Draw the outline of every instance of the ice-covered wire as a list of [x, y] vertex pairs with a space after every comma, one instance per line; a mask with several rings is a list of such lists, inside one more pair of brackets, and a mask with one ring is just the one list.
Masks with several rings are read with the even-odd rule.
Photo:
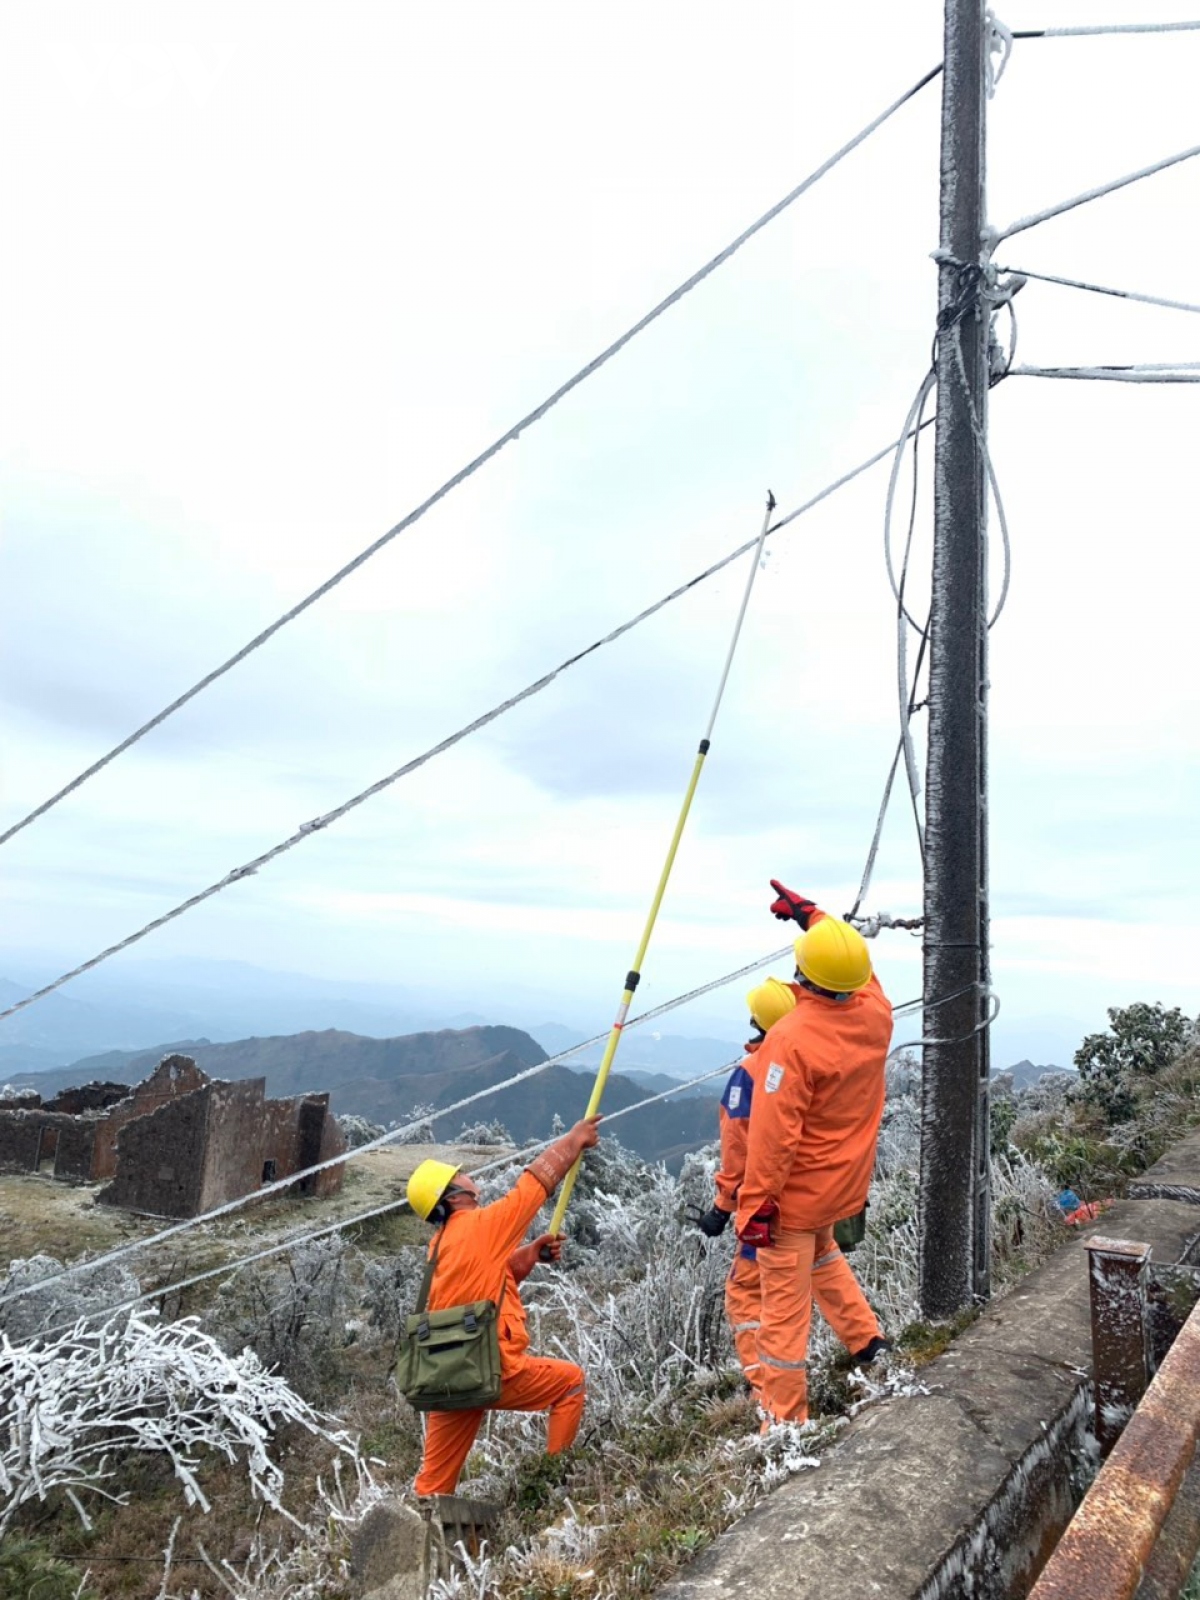
[[1055, 379], [1104, 381], [1133, 383], [1188, 384], [1200, 382], [1200, 363], [1181, 363], [1096, 366], [1077, 366], [1047, 367], [1032, 365], [1019, 365], [1010, 369], [1008, 375]]
[[996, 509], [1001, 532], [1003, 553], [1003, 572], [1000, 595], [986, 626], [991, 630], [1001, 614], [1008, 596], [1011, 574], [1011, 544], [1007, 519], [998, 480], [992, 461], [988, 440], [977, 411], [967, 376], [961, 338], [961, 321], [954, 323], [951, 331], [954, 342], [955, 366], [966, 401], [972, 430], [980, 449]]
[[[412, 1209], [405, 1196], [369, 1210], [353, 1214], [315, 1229], [300, 1229], [267, 1247], [173, 1282], [143, 1291], [122, 1301], [108, 1304], [91, 1313], [38, 1332], [34, 1337], [45, 1338], [83, 1322], [109, 1317], [149, 1300], [159, 1300], [212, 1279], [228, 1275], [319, 1239], [399, 1210]], [[720, 1067], [672, 1086], [666, 1090], [604, 1115], [603, 1121], [606, 1128], [617, 1120], [729, 1072], [744, 1058], [740, 1055]], [[517, 1159], [530, 1159], [555, 1142], [555, 1136], [541, 1141], [524, 1145], [472, 1170], [472, 1177], [479, 1178], [510, 1165]], [[88, 1271], [93, 1270], [99, 1262], [88, 1263]]]
[[[32, 1005], [236, 883], [257, 873], [261, 868], [499, 718], [514, 707], [549, 687], [558, 677], [594, 653], [617, 640], [757, 546], [758, 537], [746, 541], [725, 556], [528, 685], [323, 816], [301, 825], [293, 834], [112, 945], [27, 996], [0, 1011], [0, 1021]], [[870, 469], [895, 450], [893, 441], [770, 526], [767, 536], [779, 532]]]
[[[118, 1303], [106, 1305], [95, 1312], [40, 1332], [36, 1337], [44, 1338], [80, 1322], [109, 1316], [149, 1300], [159, 1300], [205, 1281], [228, 1274], [334, 1233], [409, 1206], [407, 1198], [402, 1197], [375, 1208], [348, 1216], [316, 1229], [301, 1229], [261, 1250], [179, 1280], [147, 1290]], [[619, 1119], [729, 1072], [743, 1060], [740, 1054], [721, 1066], [672, 1086], [668, 1089], [604, 1115], [606, 1128]], [[556, 1141], [552, 1138], [527, 1144], [472, 1170], [473, 1177], [482, 1177], [512, 1164], [515, 1159], [531, 1158]], [[92, 1272], [111, 1259], [111, 1255], [78, 1264], [26, 1286], [19, 1293], [31, 1292], [77, 1272]], [[920, 998], [893, 1007], [893, 1015], [898, 1017], [916, 1010], [931, 1010], [965, 993], [964, 988], [926, 1006]], [[882, 918], [879, 926], [908, 926], [905, 922]], [[17, 1292], [0, 1299], [0, 1306], [19, 1296]], [[347, 1155], [358, 1154], [369, 1147], [363, 1146]], [[646, 1013], [639, 1021], [649, 1020], [654, 1013]], [[284, 1185], [295, 1184], [294, 1174]], [[778, 959], [779, 952], [769, 960]]]
[[1040, 211], [1019, 219], [1002, 230], [989, 231], [989, 242], [992, 247], [1002, 240], [1041, 224], [1057, 216], [1163, 171], [1173, 166], [1200, 155], [1200, 145], [1196, 145], [1128, 174], [1088, 190]]
[[1000, 1013], [1000, 1001], [998, 995], [988, 985], [976, 982], [959, 991], [960, 995], [971, 989], [979, 989], [989, 1002], [990, 1008], [989, 1014], [966, 1033], [948, 1038], [923, 1037], [893, 1046], [887, 1056], [888, 1061], [904, 1050], [951, 1044], [963, 1042], [990, 1028]]
[[994, 270], [1001, 274], [1007, 274], [1079, 290], [1118, 298], [1159, 307], [1193, 313], [1200, 313], [1200, 304], [1181, 301], [1135, 291], [1101, 285], [1090, 282], [1028, 269], [996, 266]]
[[941, 73], [939, 62], [725, 247], [606, 348], [387, 531], [227, 659], [29, 813], [0, 834], [0, 846], [60, 802], [263, 645], [416, 522], [527, 429], [540, 420], [578, 386], [604, 366], [645, 329], [725, 263], [750, 240], [817, 183]]
[[[240, 1210], [261, 1199], [293, 1188], [300, 1180], [360, 1158], [393, 1143], [429, 1123], [462, 1110], [472, 1104], [518, 1084], [607, 1039], [607, 1030], [496, 1084], [476, 1092], [448, 1106], [435, 1109], [345, 1153], [297, 1171], [202, 1214], [183, 1220], [144, 1238], [130, 1241], [94, 1258], [74, 1262], [49, 1275], [0, 1295], [0, 1306], [80, 1274], [93, 1271]], [[628, 1019], [626, 1030], [640, 1026], [793, 954], [791, 942], [744, 965]], [[924, 1007], [921, 997], [893, 1007], [895, 1017]]]
[[1136, 34], [1160, 34], [1200, 30], [1200, 20], [1159, 23], [1145, 22], [1127, 24], [1106, 24], [1058, 27], [1030, 30], [1014, 30], [1011, 36], [1014, 40]]
[[[608, 1039], [608, 1029], [506, 1079], [396, 1127], [354, 1149], [299, 1170], [201, 1214], [184, 1219], [142, 1239], [130, 1241], [90, 1261], [77, 1263], [0, 1297], [0, 1306], [45, 1286], [143, 1250], [242, 1209], [255, 1202], [293, 1188], [298, 1181], [356, 1159], [398, 1141], [428, 1123], [456, 1113], [481, 1100], [519, 1084]], [[789, 955], [793, 947], [789, 944], [627, 1020], [626, 1030], [633, 1029]]]

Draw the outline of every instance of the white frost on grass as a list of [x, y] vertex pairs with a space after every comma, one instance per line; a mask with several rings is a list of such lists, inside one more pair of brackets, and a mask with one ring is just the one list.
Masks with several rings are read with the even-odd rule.
[[292, 1522], [296, 1520], [281, 1502], [285, 1474], [269, 1450], [274, 1433], [287, 1423], [324, 1439], [363, 1472], [354, 1443], [345, 1431], [326, 1427], [324, 1419], [250, 1351], [231, 1357], [190, 1318], [166, 1326], [146, 1314], [96, 1327], [82, 1322], [55, 1338], [17, 1344], [0, 1332], [0, 1538], [22, 1506], [59, 1490], [71, 1501], [85, 1526], [92, 1525], [83, 1495], [123, 1503], [128, 1496], [114, 1486], [121, 1458], [131, 1452], [149, 1452], [167, 1457], [188, 1505], [210, 1510], [196, 1473], [206, 1455], [214, 1452], [232, 1463], [243, 1459], [253, 1494]]

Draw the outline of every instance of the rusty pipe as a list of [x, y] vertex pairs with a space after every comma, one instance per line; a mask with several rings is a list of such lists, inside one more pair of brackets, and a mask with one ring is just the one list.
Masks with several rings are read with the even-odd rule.
[[[1030, 1594], [1029, 1600], [1132, 1600], [1200, 1441], [1200, 1306], [1189, 1317]], [[1187, 1537], [1193, 1550], [1200, 1545], [1200, 1516], [1192, 1518]]]

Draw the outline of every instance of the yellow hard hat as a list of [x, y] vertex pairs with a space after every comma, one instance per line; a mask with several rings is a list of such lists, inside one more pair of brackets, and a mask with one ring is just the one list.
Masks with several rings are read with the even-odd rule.
[[427, 1220], [461, 1166], [428, 1158], [421, 1162], [408, 1180], [406, 1191], [407, 1198], [414, 1211], [423, 1219]]
[[858, 931], [843, 920], [827, 916], [794, 941], [797, 968], [803, 977], [820, 988], [841, 994], [856, 992], [867, 984], [872, 976], [871, 960], [866, 942]]
[[797, 1001], [795, 993], [789, 985], [773, 976], [749, 991], [746, 998], [752, 1022], [765, 1032], [795, 1007]]

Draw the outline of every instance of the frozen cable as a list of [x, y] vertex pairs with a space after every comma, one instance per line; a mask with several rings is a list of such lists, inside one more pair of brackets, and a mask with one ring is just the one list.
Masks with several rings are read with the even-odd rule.
[[1134, 383], [1164, 383], [1187, 384], [1200, 382], [1200, 363], [1169, 363], [1114, 366], [1045, 367], [1032, 365], [1021, 365], [1011, 368], [1008, 375], [1056, 379], [1108, 381]]
[[[160, 1300], [198, 1284], [239, 1270], [317, 1239], [409, 1206], [408, 1198], [401, 1198], [312, 1230], [299, 1230], [263, 1250], [159, 1287], [144, 1291], [124, 1301], [106, 1306], [73, 1322], [56, 1325], [35, 1335], [45, 1339], [76, 1324], [110, 1316], [148, 1300]], [[606, 1127], [621, 1118], [731, 1071], [743, 1059], [740, 1055], [720, 1067], [675, 1085], [666, 1090], [605, 1115], [603, 1120]], [[528, 1143], [472, 1171], [474, 1177], [481, 1177], [510, 1165], [516, 1160], [536, 1155], [555, 1141], [551, 1138], [538, 1142]], [[893, 1016], [899, 1016], [920, 1009], [932, 1009], [957, 997], [967, 990], [960, 990], [925, 1008], [919, 998], [893, 1008]], [[55, 1277], [68, 1276], [74, 1271], [90, 1271], [100, 1266], [109, 1257], [102, 1257], [69, 1269]], [[42, 1287], [53, 1280], [47, 1277], [20, 1292]], [[666, 1007], [661, 1007], [636, 1019], [640, 1022], [648, 1020]], [[764, 964], [764, 960], [740, 970], [740, 976]], [[890, 919], [882, 922], [881, 926], [907, 926], [902, 922], [891, 923]], [[0, 1305], [19, 1296], [12, 1294], [0, 1301]], [[692, 994], [705, 992], [714, 985], [708, 985]], [[776, 952], [768, 961], [778, 959], [783, 952]], [[602, 1035], [587, 1043], [599, 1042], [608, 1035]], [[367, 1145], [348, 1155], [361, 1153]], [[286, 1183], [296, 1183], [295, 1174]], [[588, 1045], [579, 1045], [576, 1050], [584, 1049]]]
[[845, 921], [854, 923], [862, 937], [866, 939], [877, 937], [879, 932], [884, 929], [898, 929], [912, 931], [917, 931], [923, 928], [925, 919], [921, 917], [907, 918], [897, 918], [885, 913], [878, 913], [866, 918], [859, 918], [848, 914]]
[[991, 616], [987, 621], [988, 630], [993, 627], [1001, 614], [1007, 599], [1011, 575], [1011, 545], [1006, 514], [985, 431], [982, 427], [967, 378], [961, 340], [961, 322], [956, 322], [951, 330], [954, 343], [955, 363], [960, 383], [967, 402], [972, 430], [979, 445], [995, 504], [1002, 537], [1003, 557], [1003, 573], [1000, 595]]
[[1082, 193], [1018, 220], [1002, 230], [990, 233], [989, 238], [992, 246], [1001, 241], [1087, 203], [1160, 172], [1200, 154], [1200, 145], [1196, 145], [1145, 167]]
[[[744, 543], [683, 584], [505, 700], [324, 815], [301, 825], [292, 835], [104, 950], [17, 1002], [0, 1011], [0, 1021], [38, 1001], [236, 883], [256, 874], [261, 868], [499, 718], [514, 707], [549, 687], [559, 676], [605, 646], [611, 644], [757, 546], [757, 536]], [[896, 444], [890, 443], [772, 525], [769, 534], [780, 531], [891, 454]]]
[[[109, 1317], [150, 1300], [160, 1300], [207, 1281], [228, 1275], [321, 1238], [396, 1211], [411, 1208], [407, 1197], [402, 1197], [367, 1211], [354, 1214], [316, 1229], [299, 1230], [265, 1248], [171, 1283], [141, 1292], [122, 1301], [104, 1306], [89, 1314], [39, 1332], [33, 1337], [43, 1339], [82, 1323]], [[740, 1055], [720, 1067], [605, 1115], [603, 1121], [606, 1126], [619, 1119], [731, 1071], [743, 1059]], [[555, 1142], [554, 1137], [525, 1145], [472, 1170], [472, 1176], [478, 1178], [522, 1160], [531, 1158]]]
[[998, 267], [994, 269], [997, 273], [1012, 274], [1027, 279], [1032, 279], [1056, 285], [1119, 298], [1150, 305], [1193, 313], [1200, 313], [1200, 305], [1134, 291], [1100, 285], [1085, 281], [1020, 268]]
[[574, 389], [604, 366], [630, 342], [740, 250], [751, 239], [803, 195], [941, 73], [942, 65], [938, 63], [723, 249], [648, 312], [642, 318], [386, 532], [236, 652], [28, 814], [0, 834], [0, 846], [79, 787], [274, 636], [416, 522], [530, 426], [539, 421]]
[[1107, 24], [1084, 26], [1053, 27], [1044, 29], [1015, 31], [1011, 37], [1015, 40], [1133, 34], [1162, 34], [1176, 32], [1200, 30], [1200, 20], [1160, 23]]
[[988, 99], [993, 98], [1012, 54], [1014, 39], [1012, 31], [989, 10], [985, 13], [986, 41], [986, 85]]
[[[951, 1044], [965, 1041], [990, 1028], [1000, 1013], [1000, 1001], [995, 992], [983, 983], [974, 983], [966, 987], [970, 989], [979, 989], [987, 999], [991, 1008], [989, 1014], [966, 1033], [948, 1038], [937, 1038], [923, 1037], [894, 1046], [888, 1053], [888, 1060], [904, 1050]], [[965, 989], [959, 993], [966, 993]]]
[[[144, 1239], [131, 1241], [88, 1261], [77, 1262], [36, 1282], [11, 1291], [0, 1299], [0, 1306], [56, 1282], [140, 1251], [232, 1213], [260, 1200], [294, 1187], [298, 1181], [353, 1160], [391, 1144], [431, 1122], [457, 1112], [485, 1098], [532, 1078], [569, 1058], [607, 1040], [610, 1030], [601, 1033], [493, 1085], [395, 1128], [351, 1150], [302, 1169], [194, 1217], [186, 1218]], [[789, 944], [630, 1019], [625, 1025], [628, 1031], [792, 954]]]

